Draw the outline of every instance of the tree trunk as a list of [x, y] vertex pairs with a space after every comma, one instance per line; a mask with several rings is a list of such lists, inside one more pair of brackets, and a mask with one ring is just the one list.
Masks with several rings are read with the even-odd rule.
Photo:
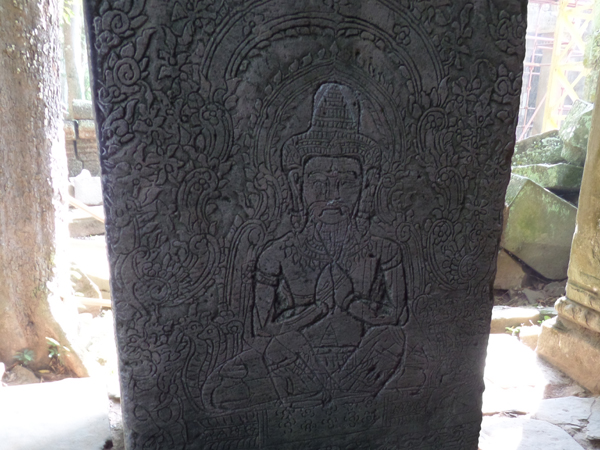
[[67, 83], [67, 99], [69, 117], [73, 118], [72, 112], [73, 100], [84, 98], [83, 93], [81, 75], [81, 35], [82, 31], [81, 20], [81, 8], [78, 0], [71, 3], [73, 10], [73, 15], [68, 23], [63, 24], [63, 41], [64, 55]]
[[[53, 338], [69, 347], [67, 336], [76, 331], [76, 311], [69, 303], [66, 208], [67, 178], [59, 87], [59, 49], [60, 17], [59, 0], [19, 0], [0, 2], [0, 128], [0, 360], [11, 365], [16, 352], [27, 349], [35, 351], [35, 359], [29, 366], [41, 369], [48, 361], [48, 344], [45, 337]], [[85, 375], [85, 369], [73, 351], [64, 356], [65, 365], [78, 375]]]

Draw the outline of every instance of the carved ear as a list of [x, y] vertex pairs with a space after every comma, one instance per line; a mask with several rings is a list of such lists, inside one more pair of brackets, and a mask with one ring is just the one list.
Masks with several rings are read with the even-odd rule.
[[288, 179], [290, 187], [292, 194], [293, 207], [294, 211], [299, 211], [302, 209], [301, 186], [301, 182], [300, 178], [301, 176], [300, 169], [292, 169], [288, 175]]
[[368, 221], [373, 213], [375, 196], [380, 180], [380, 171], [376, 168], [371, 168], [365, 174], [363, 190], [360, 201], [358, 215], [359, 219], [366, 220]]
[[293, 227], [297, 230], [303, 228], [305, 220], [301, 188], [301, 173], [300, 169], [293, 169], [289, 172], [288, 177], [289, 183], [292, 195], [292, 204], [293, 210], [291, 219]]

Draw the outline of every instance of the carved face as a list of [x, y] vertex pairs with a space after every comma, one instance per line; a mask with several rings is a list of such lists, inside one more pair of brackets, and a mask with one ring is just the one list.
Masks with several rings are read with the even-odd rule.
[[309, 159], [304, 166], [302, 182], [302, 193], [304, 205], [314, 220], [328, 224], [335, 224], [346, 221], [353, 215], [360, 199], [363, 181], [362, 168], [358, 160], [350, 157], [340, 156], [317, 156]]

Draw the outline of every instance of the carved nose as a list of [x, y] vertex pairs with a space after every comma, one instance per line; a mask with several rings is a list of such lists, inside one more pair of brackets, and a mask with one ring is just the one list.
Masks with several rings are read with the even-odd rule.
[[339, 181], [334, 179], [330, 181], [329, 186], [329, 198], [332, 200], [339, 200], [340, 196]]

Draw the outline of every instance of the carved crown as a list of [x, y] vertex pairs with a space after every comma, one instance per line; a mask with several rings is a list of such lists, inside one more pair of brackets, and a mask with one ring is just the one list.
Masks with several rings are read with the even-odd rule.
[[334, 83], [328, 83], [322, 85], [315, 94], [311, 126], [307, 132], [292, 137], [285, 142], [282, 153], [283, 168], [287, 171], [297, 168], [301, 168], [307, 159], [314, 156], [344, 156], [353, 157], [361, 161], [365, 168], [379, 167], [381, 162], [381, 149], [376, 142], [360, 133], [360, 104], [355, 94], [349, 87]]

